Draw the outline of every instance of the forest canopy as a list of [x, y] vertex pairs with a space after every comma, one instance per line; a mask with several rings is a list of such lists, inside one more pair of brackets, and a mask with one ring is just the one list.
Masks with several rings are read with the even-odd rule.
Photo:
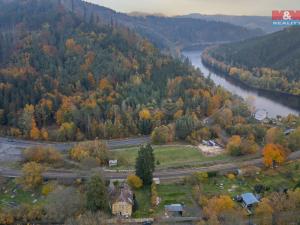
[[149, 42], [128, 29], [113, 23], [108, 25], [101, 22], [100, 18], [92, 15], [87, 22], [84, 14], [73, 13], [65, 8], [58, 0], [50, 1], [30, 0], [0, 2], [0, 7], [7, 9], [0, 12], [0, 117], [2, 135], [11, 135], [34, 139], [55, 140], [79, 140], [96, 138], [114, 138], [140, 134], [150, 134], [155, 127], [172, 122], [184, 115], [189, 115], [198, 120], [205, 116], [210, 115], [220, 107], [230, 95], [201, 76], [200, 72], [194, 69], [189, 62], [162, 54]]

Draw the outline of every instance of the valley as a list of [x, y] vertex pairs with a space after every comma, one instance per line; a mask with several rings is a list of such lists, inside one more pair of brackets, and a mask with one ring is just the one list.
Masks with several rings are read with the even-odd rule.
[[[270, 16], [223, 15], [224, 7], [221, 14], [204, 15], [190, 11], [179, 16], [165, 16], [156, 12], [150, 13], [126, 13], [80, 0], [0, 0], [0, 25], [0, 225], [33, 224], [86, 225], [133, 224], [238, 225], [242, 224], [261, 225], [288, 225], [300, 223], [300, 153], [299, 42], [300, 33], [297, 27], [284, 28], [270, 27]], [[230, 10], [240, 7], [247, 1], [229, 5]], [[162, 7], [162, 2], [150, 4]], [[149, 7], [150, 3], [143, 3], [142, 7]], [[201, 3], [194, 1], [195, 6]]]

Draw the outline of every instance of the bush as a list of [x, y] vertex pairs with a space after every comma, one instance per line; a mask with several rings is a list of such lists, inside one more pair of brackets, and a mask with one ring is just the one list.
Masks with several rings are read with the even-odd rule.
[[215, 171], [209, 171], [211, 172], [207, 172], [208, 176], [208, 178], [216, 177], [217, 176], [217, 172]]
[[107, 165], [108, 161], [108, 151], [107, 147], [105, 143], [97, 140], [93, 141], [89, 141], [81, 143], [78, 144], [71, 149], [70, 154], [70, 158], [77, 161], [82, 161], [87, 158], [91, 158], [95, 159], [98, 163], [100, 165]]
[[11, 212], [5, 211], [1, 212], [3, 211], [0, 211], [0, 224], [5, 225], [9, 225], [14, 224], [14, 217]]
[[128, 175], [127, 180], [128, 183], [131, 187], [135, 189], [139, 189], [143, 186], [143, 182], [138, 176], [134, 175]]
[[173, 133], [170, 127], [166, 126], [162, 125], [164, 126], [157, 127], [154, 129], [151, 135], [152, 142], [155, 144], [165, 144], [173, 141], [173, 137], [172, 133]]
[[83, 212], [84, 208], [84, 199], [83, 195], [81, 195], [79, 191], [72, 187], [67, 187], [69, 188], [63, 188], [65, 189], [58, 188], [53, 192], [49, 194], [46, 200], [47, 200], [47, 204], [45, 206], [46, 218], [51, 220], [58, 221], [63, 221], [67, 218], [69, 218]]
[[23, 174], [19, 181], [23, 185], [25, 189], [33, 189], [42, 184], [43, 180], [42, 174], [43, 168], [41, 165], [35, 162], [30, 162], [23, 165], [22, 172]]
[[23, 204], [19, 207], [18, 207], [15, 213], [15, 219], [19, 221], [28, 222], [36, 221], [40, 221], [44, 215], [44, 211], [42, 206], [38, 205], [35, 205]]
[[231, 173], [227, 175], [227, 178], [231, 180], [234, 180], [235, 179], [235, 175]]
[[25, 162], [29, 162], [46, 163], [56, 163], [62, 161], [62, 154], [55, 149], [50, 147], [34, 146], [36, 147], [31, 147], [24, 150], [23, 154], [23, 158]]
[[52, 192], [54, 191], [55, 187], [56, 186], [52, 183], [48, 183], [44, 185], [43, 186], [41, 191], [42, 195], [47, 196]]

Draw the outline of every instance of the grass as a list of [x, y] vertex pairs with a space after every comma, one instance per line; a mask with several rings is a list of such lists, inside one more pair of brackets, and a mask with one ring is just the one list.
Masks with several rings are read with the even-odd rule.
[[138, 190], [135, 191], [135, 195], [137, 203], [137, 210], [134, 212], [133, 217], [138, 218], [147, 217], [150, 215], [150, 211], [149, 211], [151, 207], [150, 200], [151, 196], [150, 191], [150, 187], [143, 187], [142, 189]]
[[36, 204], [40, 202], [40, 198], [39, 194], [34, 192], [24, 191], [20, 186], [15, 183], [15, 180], [9, 180], [3, 185], [1, 185], [0, 194], [0, 207], [11, 207], [19, 205], [23, 203], [33, 204], [33, 202], [36, 198], [38, 200]]
[[[265, 169], [259, 174], [254, 177], [236, 178], [231, 180], [225, 176], [219, 176], [212, 178], [208, 179], [208, 181], [203, 184], [203, 190], [206, 195], [209, 196], [224, 194], [232, 196], [232, 197], [246, 192], [253, 192], [255, 184], [261, 184], [265, 186], [270, 188], [269, 192], [273, 192], [285, 188], [291, 189], [295, 188], [296, 184], [300, 182], [300, 161], [296, 161], [284, 165], [275, 169]], [[236, 186], [236, 189], [231, 187]]]
[[[208, 157], [203, 155], [197, 147], [182, 145], [178, 145], [176, 146], [153, 146], [157, 167], [158, 168], [182, 167], [186, 166], [195, 165], [199, 163], [210, 161], [219, 160], [229, 157], [225, 155], [220, 155], [212, 157]], [[130, 148], [114, 150], [113, 153], [114, 157], [119, 159], [119, 161], [121, 164], [118, 169], [130, 168], [131, 169], [134, 167], [135, 161], [138, 154], [139, 147], [132, 147]]]
[[135, 191], [136, 199], [138, 203], [138, 208], [136, 212], [135, 210], [134, 217], [136, 218], [140, 217], [159, 216], [164, 216], [164, 205], [179, 203], [184, 205], [187, 210], [186, 216], [191, 216], [197, 214], [199, 210], [194, 201], [192, 195], [192, 189], [190, 185], [175, 184], [171, 183], [172, 184], [163, 184], [157, 185], [157, 189], [158, 195], [161, 199], [161, 201], [159, 205], [156, 209], [152, 210], [151, 209], [150, 199], [151, 197], [150, 191], [150, 187], [145, 187], [142, 189]]

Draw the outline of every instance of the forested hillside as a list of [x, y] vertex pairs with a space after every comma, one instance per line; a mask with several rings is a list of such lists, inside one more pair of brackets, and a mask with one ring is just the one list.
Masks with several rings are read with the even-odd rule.
[[260, 29], [264, 31], [266, 33], [270, 33], [278, 31], [283, 29], [283, 27], [277, 26], [272, 26], [272, 20], [271, 16], [247, 16], [227, 15], [218, 14], [214, 15], [208, 15], [196, 13], [192, 13], [194, 14], [182, 15], [184, 16], [178, 16], [178, 18], [186, 18], [201, 19], [211, 21], [216, 21], [228, 23], [233, 24], [239, 26], [245, 27], [249, 29]]
[[77, 0], [60, 0], [68, 9], [81, 14], [88, 20], [92, 17], [99, 17], [104, 23], [116, 23], [121, 24], [134, 30], [144, 37], [145, 37], [158, 47], [164, 49], [171, 49], [192, 46], [196, 44], [204, 44], [214, 42], [228, 42], [237, 41], [260, 35], [262, 35], [262, 31], [249, 29], [227, 23], [188, 18], [161, 17], [159, 16], [130, 16], [126, 14], [116, 12], [107, 8]]
[[140, 134], [149, 134], [154, 127], [174, 121], [182, 117], [195, 121], [211, 114], [223, 105], [230, 96], [221, 89], [215, 87], [205, 79], [186, 62], [163, 55], [147, 41], [139, 37], [126, 28], [113, 24], [107, 25], [98, 17], [93, 17], [86, 23], [82, 15], [75, 14], [66, 9], [59, 0], [46, 1], [40, 0], [32, 0], [24, 1], [12, 0], [10, 1], [0, 1], [0, 7], [5, 10], [0, 10], [0, 118], [2, 135], [10, 135], [34, 139], [69, 140], [80, 140], [88, 138], [114, 138]]
[[[211, 61], [216, 60], [227, 65], [225, 71], [252, 86], [273, 90], [283, 91], [284, 92], [300, 95], [300, 74], [299, 70], [300, 66], [300, 28], [296, 27], [292, 27], [272, 34], [236, 43], [222, 45], [216, 48], [209, 50], [207, 55], [203, 58], [207, 63], [217, 65], [218, 63]], [[207, 56], [212, 57], [213, 58], [209, 60]]]

